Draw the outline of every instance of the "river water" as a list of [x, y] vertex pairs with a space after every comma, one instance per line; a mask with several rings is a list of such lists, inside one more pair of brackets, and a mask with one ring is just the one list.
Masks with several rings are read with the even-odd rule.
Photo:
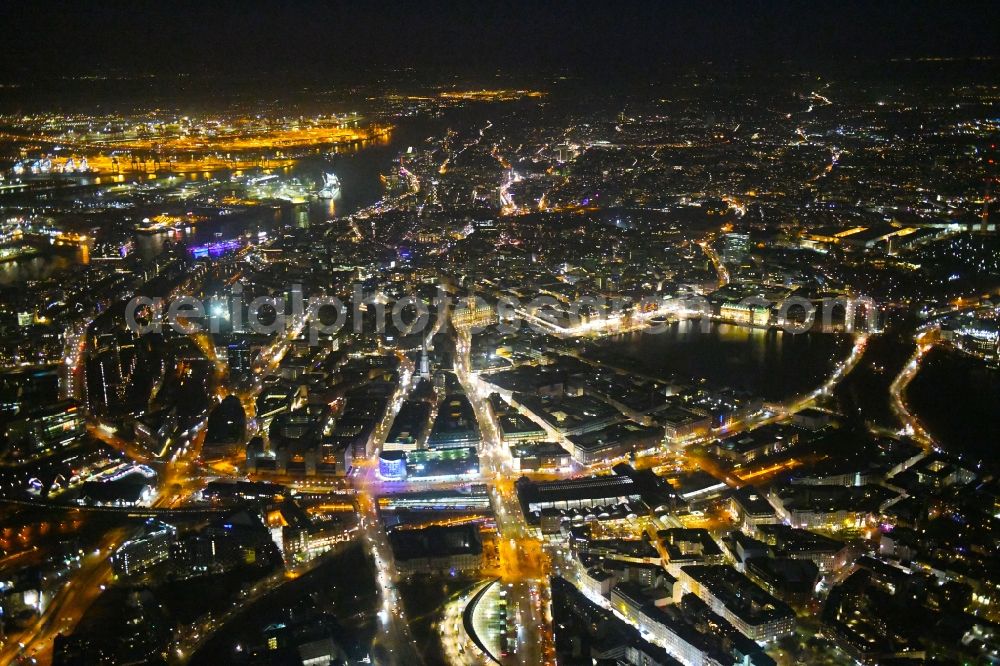
[[[427, 122], [409, 121], [399, 124], [387, 139], [360, 145], [343, 146], [328, 155], [305, 157], [288, 169], [281, 171], [281, 175], [317, 182], [323, 173], [333, 171], [341, 181], [341, 196], [335, 200], [319, 200], [297, 205], [265, 206], [214, 219], [210, 223], [154, 234], [136, 234], [136, 245], [141, 257], [148, 259], [160, 253], [166, 244], [196, 245], [233, 238], [245, 233], [270, 232], [283, 227], [303, 226], [353, 212], [376, 202], [384, 195], [380, 175], [391, 173], [396, 156], [428, 135]], [[12, 285], [23, 281], [44, 279], [75, 267], [82, 259], [81, 252], [61, 248], [23, 259], [0, 263], [0, 285]], [[219, 171], [209, 176], [199, 174], [192, 176], [197, 179], [210, 178], [229, 179], [229, 172]], [[85, 190], [94, 189], [89, 178], [77, 176], [78, 183]]]

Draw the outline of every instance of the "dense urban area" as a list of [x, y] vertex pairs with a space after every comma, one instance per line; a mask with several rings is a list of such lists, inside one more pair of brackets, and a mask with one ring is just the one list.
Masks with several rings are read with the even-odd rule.
[[[670, 78], [606, 95], [572, 73], [424, 78], [405, 72], [349, 87], [317, 86], [284, 95], [221, 94], [196, 104], [176, 95], [83, 104], [21, 103], [17, 85], [2, 90], [0, 147], [0, 664], [540, 664], [701, 665], [1000, 663], [1000, 482], [995, 448], [1000, 440], [1000, 241], [997, 207], [1000, 84], [994, 62], [911, 59], [850, 78], [790, 65], [770, 71], [693, 64]], [[110, 82], [97, 76], [64, 83], [103, 90]], [[181, 75], [154, 84], [181, 91]]]

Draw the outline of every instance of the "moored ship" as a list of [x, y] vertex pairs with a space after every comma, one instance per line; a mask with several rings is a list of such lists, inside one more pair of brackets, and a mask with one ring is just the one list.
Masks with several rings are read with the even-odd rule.
[[322, 199], [335, 199], [340, 197], [341, 191], [341, 187], [339, 179], [334, 173], [328, 172], [323, 174], [323, 186], [317, 191], [317, 196]]

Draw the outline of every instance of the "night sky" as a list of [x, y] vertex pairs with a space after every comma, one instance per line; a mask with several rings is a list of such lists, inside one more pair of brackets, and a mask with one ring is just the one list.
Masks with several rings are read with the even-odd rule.
[[930, 56], [959, 57], [996, 55], [998, 48], [996, 26], [1000, 24], [1000, 3], [910, 2], [796, 3], [774, 2], [705, 3], [535, 2], [459, 3], [388, 2], [327, 3], [283, 2], [264, 6], [249, 2], [112, 2], [90, 3], [5, 2], [0, 5], [0, 32], [5, 56], [0, 64], [1, 81], [103, 71], [164, 74], [180, 71], [249, 77], [265, 72], [289, 71], [319, 76], [364, 78], [371, 69], [413, 69], [422, 72], [561, 71], [638, 75], [655, 68], [705, 60], [770, 65], [784, 62], [815, 63]]

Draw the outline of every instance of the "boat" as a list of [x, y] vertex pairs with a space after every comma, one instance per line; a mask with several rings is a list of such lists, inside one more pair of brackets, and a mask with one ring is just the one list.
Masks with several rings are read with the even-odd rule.
[[340, 197], [341, 189], [339, 178], [331, 172], [323, 173], [323, 182], [322, 186], [317, 193], [318, 198], [325, 199], [335, 199]]

